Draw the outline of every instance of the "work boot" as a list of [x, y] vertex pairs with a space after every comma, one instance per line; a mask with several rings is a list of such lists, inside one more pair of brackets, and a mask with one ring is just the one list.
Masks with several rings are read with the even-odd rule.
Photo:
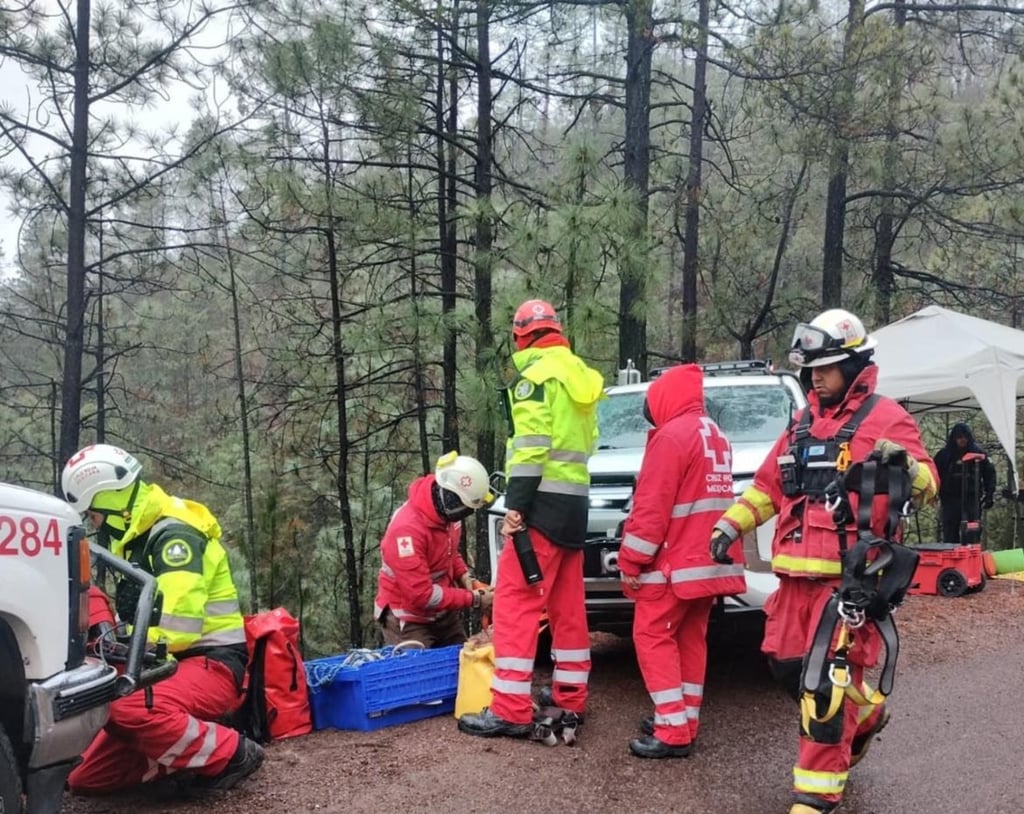
[[464, 733], [481, 737], [496, 737], [501, 736], [517, 738], [529, 737], [533, 730], [533, 723], [519, 724], [506, 721], [495, 715], [489, 708], [485, 706], [479, 714], [464, 714], [458, 720], [458, 730]]
[[629, 744], [630, 752], [637, 757], [653, 759], [672, 758], [687, 758], [691, 752], [691, 744], [673, 745], [664, 743], [654, 736], [646, 736], [642, 738], [631, 740]]
[[794, 803], [790, 809], [788, 814], [831, 814], [838, 809], [839, 803], [832, 803], [813, 796], [814, 795], [796, 794], [794, 797]]
[[222, 771], [216, 775], [210, 776], [199, 776], [194, 779], [192, 785], [195, 790], [204, 791], [225, 791], [231, 789], [244, 779], [256, 771], [262, 764], [264, 757], [264, 750], [259, 744], [243, 736], [239, 736], [238, 746], [234, 754]]
[[875, 736], [883, 730], [889, 721], [890, 717], [889, 709], [885, 707], [872, 728], [862, 734], [855, 736], [852, 742], [851, 753], [850, 768], [854, 767], [865, 757], [872, 742]]
[[654, 716], [650, 715], [643, 718], [640, 723], [640, 729], [643, 735], [649, 736], [653, 736], [655, 727], [654, 720]]

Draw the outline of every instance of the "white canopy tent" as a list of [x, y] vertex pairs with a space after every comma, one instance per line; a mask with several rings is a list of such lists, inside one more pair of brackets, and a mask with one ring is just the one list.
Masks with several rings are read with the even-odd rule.
[[874, 358], [879, 367], [878, 392], [898, 401], [914, 414], [932, 411], [982, 410], [1007, 454], [1015, 473], [1016, 406], [1024, 397], [1024, 332], [937, 306], [930, 306], [871, 333], [879, 341]]

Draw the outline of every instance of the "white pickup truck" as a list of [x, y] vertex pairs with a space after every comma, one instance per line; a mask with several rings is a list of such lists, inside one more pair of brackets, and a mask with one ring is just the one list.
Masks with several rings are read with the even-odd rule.
[[[106, 722], [111, 701], [172, 674], [177, 664], [171, 659], [146, 654], [146, 640], [150, 619], [159, 602], [153, 577], [90, 543], [78, 514], [63, 500], [37, 491], [0, 483], [0, 814], [54, 814], [60, 809], [66, 777], [90, 742]], [[88, 597], [94, 557], [100, 560], [120, 578], [139, 583], [142, 593], [130, 635], [121, 636], [113, 629], [106, 636], [119, 655], [116, 665], [101, 647], [87, 653], [90, 623]]]

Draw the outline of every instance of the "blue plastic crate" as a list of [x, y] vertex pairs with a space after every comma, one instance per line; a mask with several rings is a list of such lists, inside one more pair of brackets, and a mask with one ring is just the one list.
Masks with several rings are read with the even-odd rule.
[[305, 665], [314, 730], [329, 728], [367, 731], [453, 712], [457, 689], [460, 645], [426, 650], [407, 650], [393, 653], [389, 647], [374, 652], [380, 659], [348, 666], [352, 653], [308, 661]]

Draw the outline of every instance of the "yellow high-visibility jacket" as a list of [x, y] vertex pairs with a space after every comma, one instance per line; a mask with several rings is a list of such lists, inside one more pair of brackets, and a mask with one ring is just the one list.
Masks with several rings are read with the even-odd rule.
[[159, 486], [142, 482], [131, 512], [131, 519], [121, 540], [112, 541], [111, 552], [136, 564], [156, 578], [157, 588], [163, 595], [162, 613], [158, 625], [150, 627], [148, 639], [152, 643], [166, 639], [169, 652], [179, 657], [198, 654], [216, 648], [245, 645], [244, 622], [225, 550], [220, 541], [221, 529], [214, 515], [203, 504], [167, 495]]
[[512, 360], [519, 373], [508, 394], [513, 430], [506, 449], [506, 472], [508, 479], [505, 507], [522, 512], [528, 526], [536, 528], [554, 543], [571, 548], [582, 548], [585, 542], [589, 499], [589, 475], [586, 462], [596, 446], [598, 434], [596, 410], [598, 400], [603, 397], [603, 377], [579, 358], [566, 345], [527, 348], [513, 354]]

